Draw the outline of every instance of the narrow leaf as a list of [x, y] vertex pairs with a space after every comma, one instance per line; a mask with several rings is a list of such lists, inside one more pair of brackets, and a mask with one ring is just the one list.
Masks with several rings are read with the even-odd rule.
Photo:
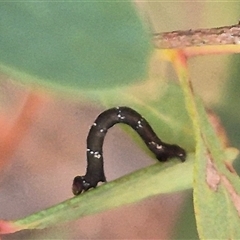
[[5, 221], [0, 222], [0, 233], [8, 233], [7, 231], [6, 224], [11, 224], [11, 226], [17, 226], [16, 231], [26, 229], [40, 229], [64, 222], [76, 219], [80, 217], [91, 215], [117, 207], [136, 202], [154, 195], [173, 192], [191, 188], [192, 184], [191, 180], [192, 178], [192, 154], [189, 154], [186, 162], [182, 163], [177, 159], [164, 163], [158, 163], [130, 174], [111, 182], [102, 185], [81, 195], [72, 198], [55, 206], [49, 208], [19, 220], [9, 222]]
[[188, 74], [186, 62], [186, 56], [180, 51], [174, 51], [172, 56], [185, 96], [186, 106], [193, 123], [196, 141], [196, 151], [194, 167], [194, 179], [193, 183], [194, 191], [194, 204], [197, 226], [200, 239], [240, 239], [240, 182], [238, 177], [229, 163], [232, 159], [228, 159], [231, 155], [234, 156], [235, 150], [229, 151], [225, 155], [225, 147], [221, 145], [221, 142], [207, 118], [207, 114], [201, 101], [197, 100], [195, 98]]

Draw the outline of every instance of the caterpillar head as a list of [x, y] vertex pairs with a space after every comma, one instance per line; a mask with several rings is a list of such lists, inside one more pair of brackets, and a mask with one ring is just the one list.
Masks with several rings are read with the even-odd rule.
[[87, 182], [86, 181], [84, 177], [85, 176], [76, 176], [73, 181], [72, 187], [72, 191], [74, 195], [78, 195], [82, 193], [83, 191], [87, 191], [90, 187], [90, 184]]

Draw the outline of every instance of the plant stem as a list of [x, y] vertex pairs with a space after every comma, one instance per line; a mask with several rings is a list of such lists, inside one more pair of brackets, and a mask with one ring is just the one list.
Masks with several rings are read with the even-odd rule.
[[239, 23], [235, 25], [215, 28], [203, 29], [180, 31], [166, 32], [155, 34], [153, 40], [155, 47], [160, 48], [183, 48], [195, 46], [218, 45], [240, 45], [240, 25]]
[[191, 57], [201, 55], [235, 53], [240, 53], [240, 23], [235, 25], [215, 28], [203, 29], [192, 30], [192, 29], [185, 31], [177, 31], [154, 34], [153, 41], [154, 46], [162, 51], [168, 51], [171, 49], [181, 49], [186, 57]]

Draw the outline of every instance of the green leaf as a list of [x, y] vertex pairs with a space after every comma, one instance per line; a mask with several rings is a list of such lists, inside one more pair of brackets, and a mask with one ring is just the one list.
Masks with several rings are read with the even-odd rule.
[[87, 88], [93, 89], [111, 87], [126, 84], [144, 79], [151, 51], [150, 36], [143, 25], [139, 17], [133, 4], [129, 1], [112, 1], [108, 2], [98, 1], [83, 1], [79, 2], [75, 1], [47, 2], [32, 1], [30, 2], [0, 2], [1, 35], [0, 42], [0, 70], [28, 83], [45, 85], [66, 90], [77, 90]]
[[[164, 163], [158, 163], [130, 174], [108, 183], [102, 185], [96, 188], [78, 196], [70, 199], [57, 205], [21, 219], [9, 222], [0, 222], [0, 234], [1, 232], [1, 224], [6, 226], [12, 224], [10, 228], [12, 232], [14, 228], [18, 230], [29, 229], [44, 228], [81, 217], [94, 214], [114, 208], [139, 201], [148, 197], [163, 193], [167, 193], [176, 191], [180, 191], [184, 189], [188, 189], [192, 187], [192, 171], [193, 155], [189, 154], [186, 162], [182, 163], [177, 159]], [[7, 231], [5, 226], [4, 230]]]
[[186, 67], [186, 60], [183, 55], [179, 55], [176, 60], [176, 64], [179, 77], [185, 96], [186, 105], [193, 123], [196, 141], [196, 157], [194, 165], [194, 179], [193, 183], [194, 191], [194, 204], [198, 233], [201, 239], [240, 239], [240, 183], [239, 178], [233, 171], [229, 163], [231, 157], [236, 157], [236, 152], [239, 152], [233, 149], [225, 153], [225, 147], [221, 145], [221, 142], [209, 121], [204, 107], [201, 101], [196, 99], [192, 90]]
[[230, 172], [230, 170], [227, 166], [236, 156], [238, 152], [236, 149], [230, 149], [229, 151], [225, 152], [212, 128], [212, 127], [208, 121], [205, 111], [202, 105], [198, 103], [199, 107], [198, 109], [202, 128], [202, 133], [204, 137], [198, 146], [195, 170], [194, 198], [197, 224], [200, 237], [206, 239], [206, 238], [225, 239], [239, 239], [240, 237], [239, 219], [240, 215], [240, 184], [239, 177], [234, 173]]

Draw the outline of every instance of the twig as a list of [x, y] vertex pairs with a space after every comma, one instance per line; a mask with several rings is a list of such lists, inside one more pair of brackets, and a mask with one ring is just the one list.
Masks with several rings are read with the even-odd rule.
[[185, 31], [177, 31], [154, 34], [153, 41], [156, 48], [164, 49], [179, 48], [194, 47], [214, 45], [240, 45], [240, 22], [236, 25], [214, 28], [206, 29], [202, 29], [192, 30], [192, 29]]

